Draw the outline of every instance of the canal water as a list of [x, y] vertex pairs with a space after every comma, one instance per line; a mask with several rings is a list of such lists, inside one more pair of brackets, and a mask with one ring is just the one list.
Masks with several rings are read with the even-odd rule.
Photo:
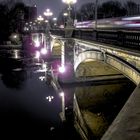
[[61, 99], [52, 86], [44, 80], [44, 72], [40, 70], [41, 66], [37, 63], [32, 61], [32, 59], [28, 58], [19, 58], [16, 51], [16, 56], [11, 58], [8, 54], [0, 55], [0, 139], [36, 139], [40, 140], [44, 139], [51, 140], [65, 139], [69, 140], [76, 139], [76, 140], [80, 139], [79, 135], [76, 132], [73, 126], [66, 122], [62, 122], [60, 118], [60, 112], [62, 111], [61, 104]]
[[[99, 140], [107, 129], [123, 106], [135, 87], [130, 81], [125, 83], [118, 83], [111, 85], [95, 85], [91, 84], [86, 86], [84, 85], [71, 85], [67, 86], [61, 85], [65, 95], [65, 107], [71, 110], [66, 110], [68, 122], [62, 122], [60, 115], [60, 112], [62, 112], [62, 101], [60, 96], [55, 90], [49, 81], [45, 79], [45, 71], [43, 71], [43, 65], [45, 61], [35, 60], [30, 57], [26, 57], [16, 50], [9, 54], [8, 51], [0, 54], [0, 139], [36, 139], [40, 140], [44, 139], [51, 140], [56, 140], [60, 139], [73, 140], [71, 139], [81, 140], [79, 135], [74, 128], [73, 121], [71, 117], [72, 113], [71, 113], [73, 105], [73, 99], [74, 93], [77, 98], [81, 113], [90, 130], [94, 135], [91, 139]], [[58, 62], [53, 62], [54, 68]]]

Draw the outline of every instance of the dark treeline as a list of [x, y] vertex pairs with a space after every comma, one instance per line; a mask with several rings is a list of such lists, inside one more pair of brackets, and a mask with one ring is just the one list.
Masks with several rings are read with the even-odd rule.
[[0, 26], [1, 24], [0, 29], [0, 44], [4, 42], [5, 41], [9, 40], [10, 35], [13, 33], [19, 33], [20, 35], [21, 31], [22, 28], [21, 27], [23, 23], [22, 24], [26, 11], [26, 7], [24, 3], [20, 2], [15, 2], [12, 0], [6, 0], [8, 1], [1, 2], [0, 5]]
[[[98, 4], [98, 16], [97, 14], [98, 19], [107, 18], [119, 17], [124, 16], [129, 16], [136, 15], [140, 14], [140, 6], [131, 0], [127, 1], [124, 3], [119, 2], [119, 1], [114, 0], [110, 0], [101, 4]], [[93, 20], [95, 19], [95, 3], [87, 3], [83, 5], [77, 10], [74, 9], [76, 9], [74, 5], [73, 6], [71, 11], [71, 15], [74, 20], [76, 18], [78, 21]], [[66, 17], [63, 16], [63, 13], [66, 12], [67, 12], [67, 7], [61, 11], [59, 18], [59, 22], [62, 23], [64, 22]]]

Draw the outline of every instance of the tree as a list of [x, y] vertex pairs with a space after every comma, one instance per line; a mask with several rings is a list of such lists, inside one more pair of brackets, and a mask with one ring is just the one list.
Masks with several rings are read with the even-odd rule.
[[22, 31], [22, 27], [25, 11], [25, 4], [21, 2], [16, 3], [13, 7], [12, 6], [9, 13], [9, 17], [10, 25], [9, 24], [10, 28], [10, 31], [11, 33], [16, 32], [20, 33]]
[[93, 3], [87, 3], [83, 5], [82, 5], [80, 9], [77, 13], [77, 19], [82, 21], [83, 20], [89, 20], [94, 19], [95, 15], [94, 17], [95, 11], [95, 4]]
[[124, 5], [125, 9], [126, 7], [127, 14], [128, 16], [133, 15], [139, 14], [138, 7], [138, 5], [134, 2], [130, 0], [131, 1], [127, 1]]
[[0, 25], [1, 23], [0, 32], [0, 43], [2, 40], [6, 40], [9, 33], [8, 28], [9, 27], [8, 16], [7, 16], [9, 12], [9, 10], [7, 6], [8, 5], [5, 5], [1, 3], [0, 6]]
[[117, 1], [109, 1], [104, 3], [100, 6], [99, 10], [101, 14], [102, 12], [102, 16], [104, 16], [101, 18], [107, 18], [118, 17], [126, 15], [126, 11], [123, 7], [121, 3]]

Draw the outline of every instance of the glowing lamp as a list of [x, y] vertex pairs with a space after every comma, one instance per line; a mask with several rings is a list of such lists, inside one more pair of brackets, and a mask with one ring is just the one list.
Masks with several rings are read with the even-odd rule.
[[60, 73], [64, 73], [65, 72], [65, 68], [66, 67], [63, 66], [59, 67], [59, 71]]
[[42, 55], [43, 53], [43, 55], [47, 54], [47, 49], [46, 48], [42, 48], [40, 51]]
[[35, 47], [39, 47], [40, 45], [40, 43], [37, 39], [35, 42]]
[[62, 97], [64, 97], [64, 92], [62, 92], [58, 94]]

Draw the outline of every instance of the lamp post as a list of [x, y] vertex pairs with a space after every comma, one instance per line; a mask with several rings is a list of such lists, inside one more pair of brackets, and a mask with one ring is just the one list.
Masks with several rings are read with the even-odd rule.
[[98, 9], [98, 0], [96, 0], [95, 3], [95, 30], [97, 30], [97, 21]]
[[71, 5], [76, 3], [78, 1], [76, 0], [63, 0], [61, 1], [67, 4], [68, 4], [68, 21], [67, 22], [68, 26], [72, 26], [73, 24], [71, 17], [71, 8], [72, 10]]
[[57, 18], [55, 16], [53, 19], [53, 27], [56, 28], [57, 24]]
[[69, 14], [65, 12], [64, 14], [63, 12], [64, 20], [64, 28], [66, 25], [66, 20], [68, 15]]
[[50, 28], [50, 24], [49, 23], [50, 17], [54, 14], [49, 10], [51, 9], [45, 9], [47, 10], [43, 13], [44, 15], [45, 16], [46, 16], [48, 21], [47, 24], [47, 30], [51, 29]]
[[46, 11], [44, 13], [45, 16], [49, 17], [53, 15], [53, 13], [49, 10], [51, 9], [46, 9]]
[[42, 23], [44, 20], [44, 19], [40, 14], [37, 18], [38, 24], [38, 30], [42, 28]]

